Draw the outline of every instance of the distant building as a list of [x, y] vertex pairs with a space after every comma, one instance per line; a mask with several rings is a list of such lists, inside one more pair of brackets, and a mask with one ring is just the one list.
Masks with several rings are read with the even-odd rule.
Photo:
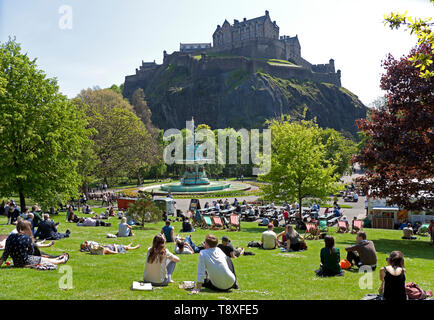
[[180, 43], [180, 52], [185, 52], [185, 53], [197, 51], [198, 50], [207, 49], [211, 48], [211, 43]]
[[255, 18], [248, 20], [244, 17], [243, 21], [234, 20], [233, 26], [226, 19], [221, 27], [219, 24], [213, 35], [213, 47], [232, 45], [245, 40], [268, 39], [279, 40], [279, 28], [276, 23], [276, 21], [271, 21], [268, 11], [265, 11], [265, 15], [260, 17]]

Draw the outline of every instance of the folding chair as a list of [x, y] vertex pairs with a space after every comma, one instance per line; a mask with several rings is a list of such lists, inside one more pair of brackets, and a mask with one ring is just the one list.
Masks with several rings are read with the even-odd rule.
[[327, 220], [325, 219], [319, 219], [319, 226], [320, 232], [328, 232]]
[[306, 232], [305, 230], [304, 238], [308, 240], [315, 240], [319, 238], [319, 229], [317, 225], [313, 223], [307, 223], [305, 224], [306, 228]]
[[213, 227], [213, 223], [210, 217], [204, 215], [203, 218], [204, 224], [203, 222], [202, 228], [209, 229], [207, 228], [211, 228]]
[[220, 216], [213, 216], [212, 219], [213, 227], [216, 229], [224, 229], [224, 225], [222, 220]]
[[232, 228], [235, 228], [235, 231], [239, 231], [241, 230], [240, 219], [238, 215], [236, 214], [231, 214], [230, 217], [230, 229], [232, 232]]
[[362, 230], [363, 226], [363, 221], [361, 220], [354, 220], [352, 226], [352, 228], [351, 233], [355, 233]]
[[338, 233], [342, 232], [339, 230], [343, 229], [344, 230], [343, 232], [345, 233], [349, 231], [347, 227], [347, 225], [345, 221], [338, 221], [337, 231]]

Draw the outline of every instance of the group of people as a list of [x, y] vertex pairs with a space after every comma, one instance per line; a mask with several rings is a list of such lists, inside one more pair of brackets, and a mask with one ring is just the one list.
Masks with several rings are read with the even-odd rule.
[[[192, 291], [193, 295], [199, 293], [203, 287], [216, 291], [226, 291], [232, 289], [238, 289], [238, 283], [236, 277], [234, 266], [231, 259], [218, 245], [218, 239], [215, 235], [208, 234], [205, 239], [202, 248], [198, 251], [199, 255], [196, 286]], [[166, 286], [170, 283], [174, 282], [172, 278], [176, 265], [181, 261], [179, 257], [171, 253], [166, 247], [166, 240], [163, 234], [157, 234], [153, 240], [152, 247], [148, 248], [146, 259], [146, 264], [143, 278], [143, 282], [150, 283], [154, 286]]]

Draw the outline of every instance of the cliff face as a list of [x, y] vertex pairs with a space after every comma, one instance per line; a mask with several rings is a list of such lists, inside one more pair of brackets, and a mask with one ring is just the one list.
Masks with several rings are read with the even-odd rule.
[[271, 76], [263, 72], [249, 73], [242, 69], [238, 69], [228, 72], [207, 73], [202, 75], [192, 75], [187, 67], [172, 64], [159, 67], [148, 80], [136, 83], [125, 84], [128, 99], [135, 89], [140, 87], [144, 89], [147, 101], [152, 113], [152, 120], [155, 125], [163, 129], [176, 128], [180, 129], [185, 127], [185, 121], [194, 116], [196, 123], [206, 123], [213, 129], [232, 127], [236, 129], [243, 128], [263, 128], [265, 120], [285, 114], [290, 114], [294, 118], [301, 118], [305, 107], [308, 120], [316, 116], [319, 125], [349, 132], [356, 135], [355, 119], [366, 117], [367, 109], [354, 94], [343, 88], [330, 84], [296, 80], [286, 80]]

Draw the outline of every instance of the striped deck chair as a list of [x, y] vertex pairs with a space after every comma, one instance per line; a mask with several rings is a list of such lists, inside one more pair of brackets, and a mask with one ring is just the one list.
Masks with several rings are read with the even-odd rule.
[[216, 229], [224, 229], [224, 224], [220, 216], [214, 216], [212, 217], [213, 227]]
[[357, 232], [362, 230], [363, 226], [363, 221], [361, 220], [354, 220], [352, 226], [351, 234], [352, 233], [357, 233]]
[[315, 240], [319, 238], [319, 228], [316, 224], [312, 223], [306, 223], [306, 230], [304, 236], [305, 239], [310, 240]]
[[349, 231], [347, 228], [346, 222], [344, 221], [338, 221], [337, 232], [339, 233], [343, 233], [341, 232], [345, 233]]
[[202, 228], [209, 229], [207, 228], [211, 228], [213, 227], [213, 223], [211, 219], [211, 217], [205, 215], [201, 217], [203, 217], [204, 224], [203, 222]]
[[232, 230], [232, 228], [235, 228], [235, 231], [240, 231], [241, 229], [240, 220], [239, 215], [235, 214], [231, 214], [230, 217], [230, 230]]

